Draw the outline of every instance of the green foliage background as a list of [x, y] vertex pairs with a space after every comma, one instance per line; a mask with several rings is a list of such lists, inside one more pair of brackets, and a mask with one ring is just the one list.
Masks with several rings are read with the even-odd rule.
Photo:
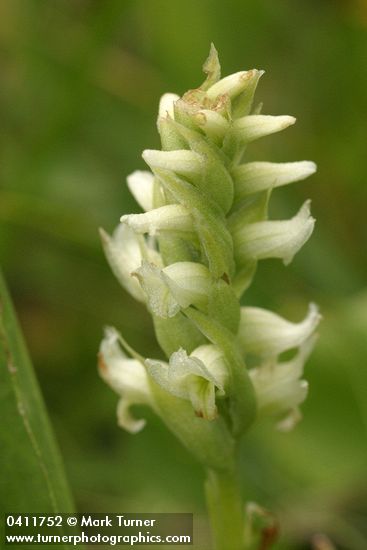
[[224, 74], [255, 67], [266, 70], [256, 96], [264, 102], [264, 114], [293, 114], [298, 120], [296, 127], [250, 146], [248, 158], [274, 161], [315, 160], [320, 168], [315, 177], [275, 192], [271, 207], [274, 217], [289, 217], [308, 196], [317, 222], [313, 237], [288, 268], [275, 261], [263, 262], [245, 303], [271, 308], [296, 321], [302, 317], [310, 300], [318, 302], [324, 317], [319, 343], [306, 369], [311, 391], [304, 408], [304, 420], [291, 435], [281, 435], [265, 424], [251, 431], [242, 448], [243, 493], [274, 511], [283, 525], [279, 549], [307, 549], [313, 532], [327, 532], [340, 548], [361, 550], [367, 547], [366, 518], [367, 343], [366, 174], [367, 7], [363, 0], [246, 1], [242, 0], [73, 0], [3, 0], [0, 5], [1, 128], [0, 139], [0, 246], [1, 260], [16, 306], [80, 511], [193, 511], [198, 514], [197, 541], [206, 539], [202, 485], [203, 473], [186, 452], [151, 414], [147, 429], [133, 437], [115, 426], [116, 396], [97, 378], [96, 355], [104, 324], [114, 324], [143, 355], [158, 356], [149, 315], [120, 288], [105, 263], [96, 228], [113, 229], [121, 214], [139, 210], [124, 185], [127, 173], [145, 166], [140, 156], [142, 149], [160, 147], [155, 126], [158, 99], [166, 91], [181, 93], [202, 82], [201, 67], [212, 40], [219, 51]]

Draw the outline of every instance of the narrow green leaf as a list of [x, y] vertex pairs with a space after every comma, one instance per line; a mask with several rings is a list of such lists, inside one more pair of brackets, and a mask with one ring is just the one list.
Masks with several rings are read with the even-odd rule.
[[[12, 306], [4, 281], [0, 272], [0, 394], [2, 427], [0, 432], [1, 494], [7, 497], [3, 500], [4, 512], [21, 512], [68, 513], [74, 510], [58, 449], [51, 428], [45, 407]], [[66, 543], [63, 548], [72, 548]]]

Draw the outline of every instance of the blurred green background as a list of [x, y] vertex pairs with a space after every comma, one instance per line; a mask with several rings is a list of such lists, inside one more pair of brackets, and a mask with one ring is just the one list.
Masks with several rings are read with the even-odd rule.
[[124, 184], [128, 173], [143, 166], [141, 150], [160, 147], [155, 124], [159, 96], [166, 91], [181, 93], [202, 83], [201, 67], [212, 40], [220, 52], [223, 74], [254, 67], [267, 70], [256, 95], [264, 104], [264, 114], [293, 114], [299, 121], [294, 128], [251, 145], [248, 158], [274, 161], [315, 160], [320, 168], [313, 178], [273, 193], [272, 216], [289, 218], [309, 196], [317, 223], [313, 237], [288, 268], [275, 261], [263, 261], [245, 303], [271, 308], [296, 321], [304, 316], [309, 300], [319, 303], [324, 318], [317, 347], [306, 368], [311, 392], [303, 408], [304, 420], [292, 434], [284, 435], [263, 424], [252, 431], [244, 443], [241, 464], [244, 495], [274, 511], [283, 525], [279, 549], [309, 549], [313, 533], [326, 532], [339, 548], [357, 550], [367, 548], [367, 482], [366, 463], [367, 398], [366, 123], [367, 60], [367, 4], [362, 0], [286, 0], [282, 1], [206, 0], [2, 0], [0, 7], [0, 119], [0, 245], [1, 261], [11, 290], [65, 462], [79, 511], [194, 511], [197, 515], [198, 549], [211, 549], [206, 541], [205, 505], [202, 491], [203, 471], [157, 419], [148, 413], [148, 428], [134, 437], [115, 426], [116, 396], [97, 378], [96, 355], [104, 324], [114, 324], [141, 353], [153, 357], [158, 351], [148, 313], [119, 287], [105, 262], [97, 232], [99, 226], [112, 231], [121, 214], [139, 210]]

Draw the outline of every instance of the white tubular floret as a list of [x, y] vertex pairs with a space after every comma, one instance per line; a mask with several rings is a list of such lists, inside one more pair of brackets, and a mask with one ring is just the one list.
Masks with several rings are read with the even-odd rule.
[[[213, 420], [217, 414], [217, 410], [215, 402], [217, 388], [220, 394], [224, 394], [224, 384], [227, 374], [227, 367], [223, 356], [220, 351], [207, 349], [215, 346], [208, 345], [197, 349], [189, 357], [185, 350], [181, 349], [171, 355], [169, 364], [160, 361], [148, 359], [146, 361], [149, 373], [156, 382], [167, 391], [178, 397], [191, 401], [196, 414], [208, 420]], [[204, 363], [203, 359], [211, 359], [211, 361]]]
[[153, 236], [162, 231], [176, 231], [193, 232], [193, 224], [191, 216], [185, 207], [177, 204], [170, 204], [172, 205], [163, 206], [143, 214], [132, 214], [122, 216], [120, 220], [122, 224], [126, 224], [138, 233], [148, 233]]
[[292, 219], [284, 221], [264, 221], [246, 224], [235, 230], [233, 236], [235, 249], [238, 261], [241, 262], [249, 260], [259, 260], [269, 258], [279, 258], [283, 260], [286, 265], [290, 263], [295, 255], [308, 239], [312, 233], [315, 221], [310, 214], [310, 202], [308, 199], [304, 204], [299, 211]]
[[129, 411], [130, 406], [136, 404], [154, 406], [153, 398], [151, 394], [147, 373], [143, 365], [137, 360], [127, 358], [122, 351], [119, 344], [119, 334], [114, 328], [108, 327], [105, 331], [105, 336], [101, 343], [99, 353], [99, 372], [104, 381], [121, 397], [118, 404], [117, 410], [118, 424], [129, 432], [134, 433], [139, 431], [145, 426], [145, 419], [134, 419], [131, 415]]
[[154, 265], [147, 262], [143, 262], [140, 268], [135, 271], [134, 275], [136, 275], [142, 287], [146, 294], [148, 304], [152, 312], [160, 317], [173, 317], [182, 308], [186, 308], [192, 305], [199, 307], [205, 305], [210, 291], [212, 280], [209, 270], [203, 265], [195, 262], [178, 262], [161, 269]]
[[258, 407], [259, 416], [273, 416], [286, 415], [278, 424], [278, 428], [283, 431], [291, 430], [301, 417], [299, 406], [306, 398], [308, 390], [308, 383], [301, 379], [304, 365], [313, 348], [316, 338], [312, 336], [302, 344], [296, 356], [291, 361], [278, 363], [274, 361], [265, 362], [264, 364], [249, 371], [251, 379], [254, 385]]
[[157, 265], [161, 265], [161, 258], [157, 251], [148, 246], [146, 242], [142, 236], [136, 234], [131, 228], [126, 225], [119, 225], [111, 236], [102, 229], [100, 231], [101, 239], [106, 257], [114, 274], [122, 286], [138, 301], [145, 302], [145, 296], [137, 280], [130, 274], [140, 266], [143, 258], [149, 261], [155, 262]]
[[282, 163], [260, 162], [252, 162], [240, 165], [233, 169], [232, 174], [235, 186], [235, 199], [239, 199], [250, 194], [265, 190], [282, 186], [305, 179], [311, 175], [316, 171], [316, 164], [311, 161], [301, 161], [297, 162]]
[[147, 171], [140, 171], [135, 171], [127, 177], [127, 184], [130, 191], [134, 197], [137, 202], [141, 207], [145, 211], [149, 211], [153, 209], [154, 175]]
[[145, 150], [142, 155], [142, 156], [145, 161], [153, 170], [158, 168], [159, 169], [171, 170], [179, 174], [187, 177], [200, 175], [203, 167], [203, 163], [200, 155], [192, 151], [186, 150], [165, 151], [153, 150]]
[[302, 322], [297, 323], [293, 323], [268, 310], [254, 307], [242, 307], [239, 329], [239, 339], [240, 345], [244, 353], [254, 354], [261, 357], [267, 357], [276, 356], [287, 350], [298, 347], [312, 335], [320, 321], [321, 317], [315, 304], [310, 304], [308, 313]]
[[263, 115], [248, 115], [239, 119], [238, 119], [233, 123], [232, 130], [233, 133], [238, 140], [243, 143], [248, 143], [260, 138], [280, 131], [294, 124], [296, 120], [294, 117], [286, 115], [281, 116]]
[[226, 94], [232, 99], [233, 99], [246, 89], [249, 84], [249, 82], [253, 76], [255, 70], [251, 71], [243, 71], [237, 72], [233, 74], [223, 78], [211, 86], [207, 91], [207, 96], [211, 99], [215, 99], [219, 96]]

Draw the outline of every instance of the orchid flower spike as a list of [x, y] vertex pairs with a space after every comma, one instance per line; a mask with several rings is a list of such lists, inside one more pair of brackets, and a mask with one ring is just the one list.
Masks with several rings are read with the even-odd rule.
[[[247, 305], [240, 307], [240, 301], [253, 280], [259, 262], [269, 258], [281, 259], [286, 266], [312, 235], [315, 223], [308, 200], [291, 219], [268, 220], [268, 205], [271, 193], [279, 187], [303, 180], [317, 171], [315, 164], [308, 160], [278, 163], [246, 160], [246, 149], [250, 143], [289, 128], [296, 122], [294, 116], [261, 114], [261, 108], [252, 102], [263, 71], [253, 69], [222, 77], [217, 53], [213, 45], [204, 67], [206, 78], [201, 85], [180, 96], [170, 93], [164, 94], [160, 100], [157, 124], [162, 146], [160, 150], [146, 149], [142, 155], [148, 169], [128, 175], [127, 185], [143, 212], [123, 215], [113, 235], [101, 232], [105, 253], [113, 271], [123, 287], [151, 313], [157, 340], [166, 359], [127, 358], [118, 343], [121, 339], [116, 331], [108, 329], [100, 347], [100, 372], [103, 379], [119, 394], [118, 423], [132, 432], [140, 430], [144, 421], [132, 419], [129, 406], [136, 403], [151, 406], [167, 425], [201, 461], [213, 464], [225, 444], [229, 450], [257, 417], [270, 415], [282, 418], [280, 428], [290, 429], [300, 417], [300, 406], [307, 394], [307, 384], [303, 379], [303, 368], [315, 341], [315, 334], [320, 318], [317, 307], [312, 304], [303, 322], [293, 323], [270, 311]], [[291, 360], [284, 362], [280, 354], [293, 349], [295, 354]], [[213, 449], [208, 455], [203, 447]]]

